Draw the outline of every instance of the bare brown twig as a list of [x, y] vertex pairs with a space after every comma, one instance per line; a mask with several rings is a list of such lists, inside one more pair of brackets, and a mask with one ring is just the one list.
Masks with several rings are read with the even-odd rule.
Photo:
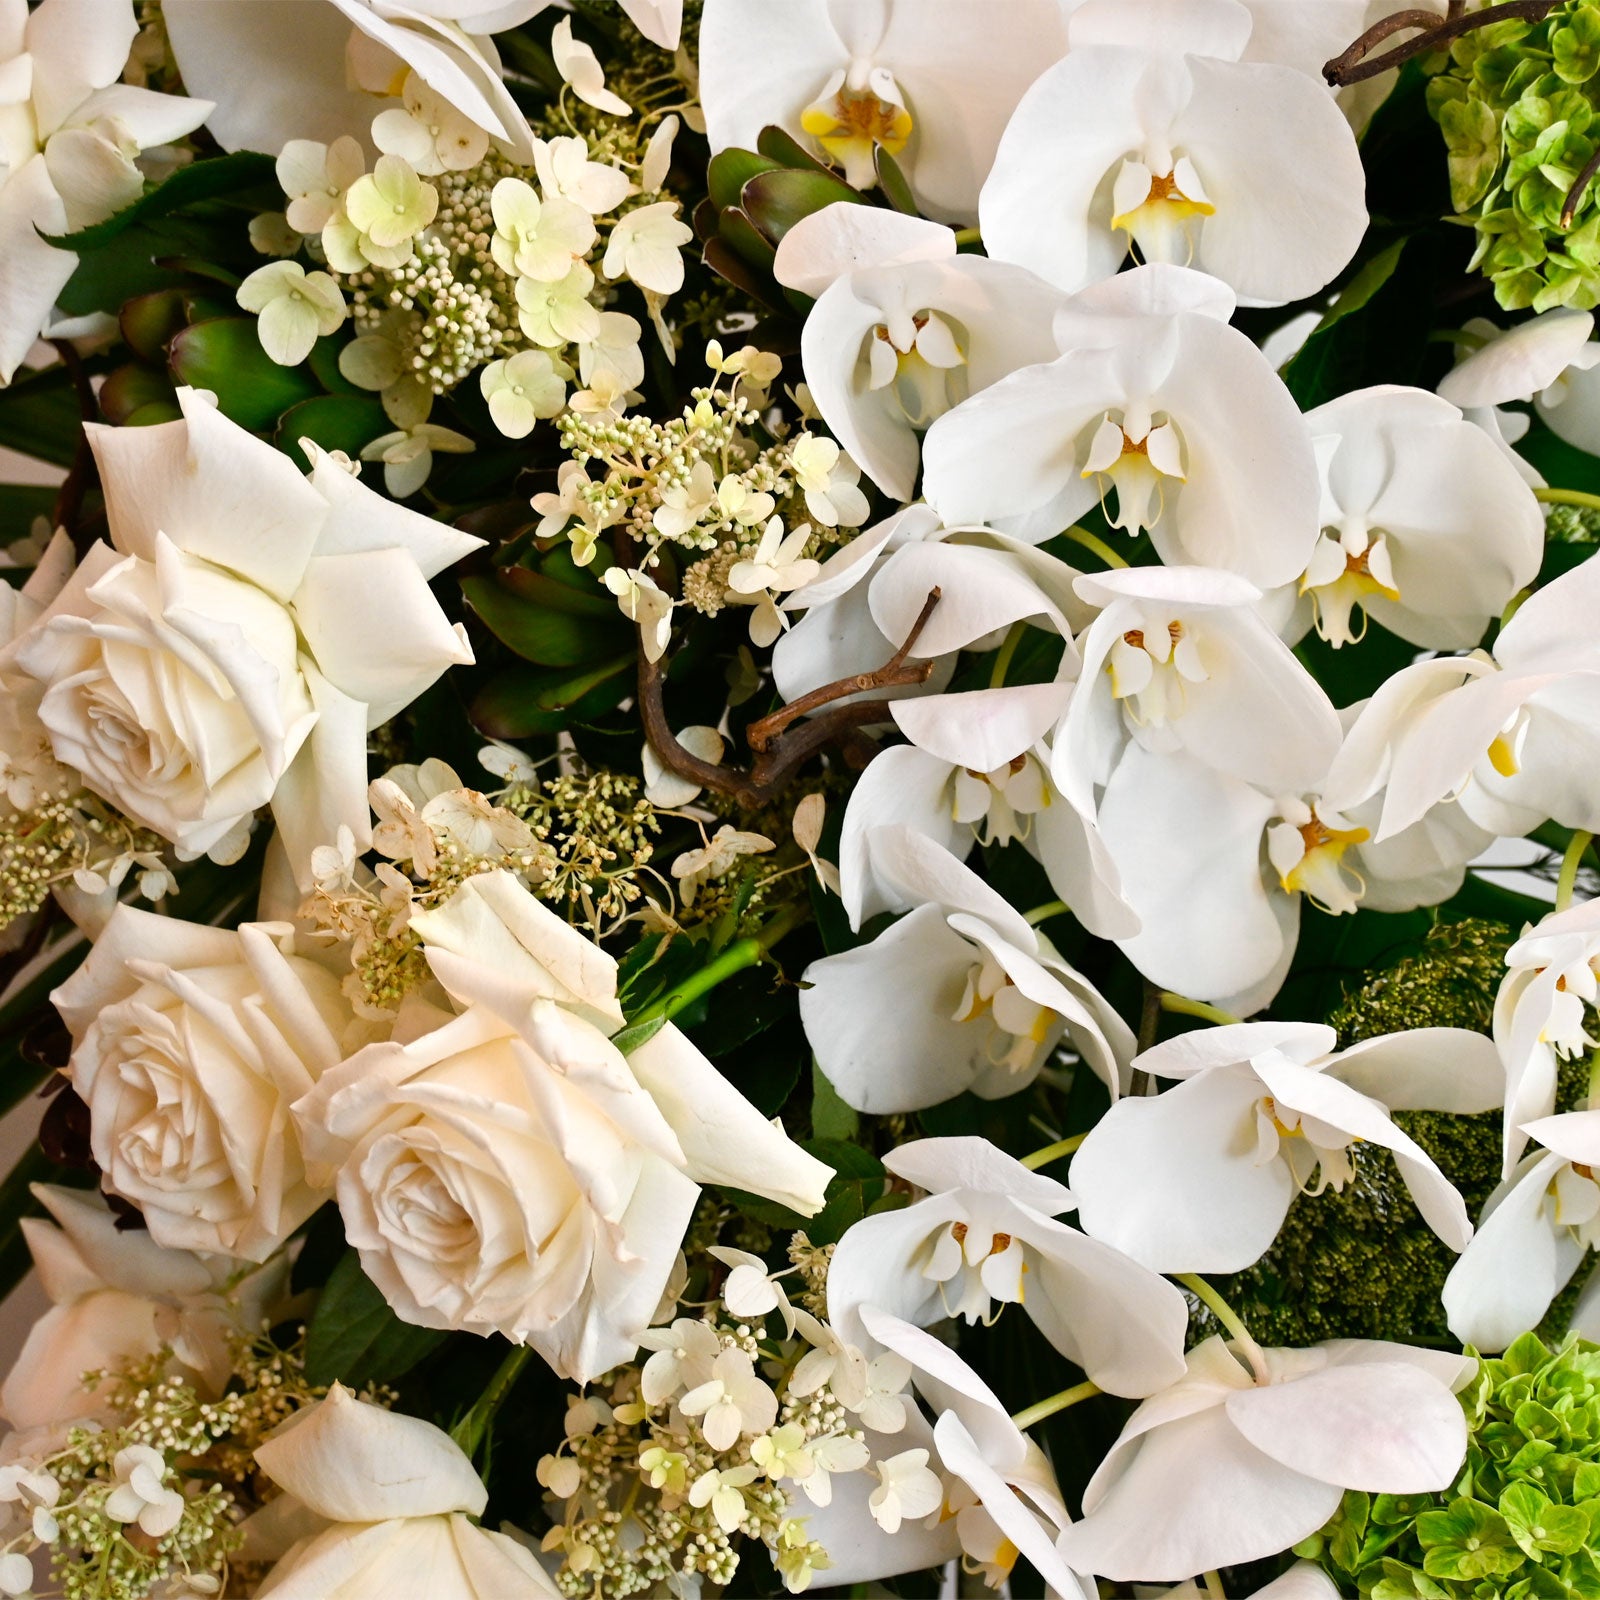
[[[1463, 0], [1451, 0], [1443, 20], [1433, 12], [1415, 9], [1396, 12], [1374, 24], [1345, 50], [1324, 65], [1323, 76], [1330, 85], [1342, 87], [1372, 78], [1417, 56], [1436, 50], [1463, 34], [1497, 22], [1511, 20], [1541, 21], [1561, 0], [1509, 0], [1467, 14]], [[1394, 34], [1411, 28], [1418, 29], [1418, 35], [1374, 56], [1369, 53]]]
[[[908, 657], [940, 597], [939, 588], [932, 589], [906, 639], [881, 668], [828, 683], [751, 725], [746, 738], [757, 755], [748, 772], [698, 758], [680, 744], [668, 723], [663, 701], [663, 680], [660, 661], [649, 661], [641, 647], [638, 672], [639, 702], [647, 740], [668, 769], [705, 787], [731, 796], [747, 807], [761, 804], [780, 791], [800, 767], [823, 748], [864, 725], [887, 719], [889, 701], [879, 697], [834, 704], [850, 696], [924, 682], [932, 671], [933, 661], [910, 663]], [[810, 712], [819, 713], [797, 726], [790, 725]]]

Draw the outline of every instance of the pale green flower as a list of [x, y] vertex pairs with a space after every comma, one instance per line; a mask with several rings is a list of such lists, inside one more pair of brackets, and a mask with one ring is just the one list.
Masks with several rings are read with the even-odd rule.
[[531, 432], [537, 420], [556, 417], [566, 404], [566, 381], [572, 377], [572, 369], [545, 350], [526, 350], [513, 357], [489, 363], [480, 373], [480, 387], [495, 425], [507, 438], [522, 439]]
[[238, 287], [236, 298], [241, 308], [258, 315], [257, 332], [263, 348], [278, 365], [293, 366], [306, 359], [319, 336], [332, 334], [349, 314], [338, 284], [326, 272], [314, 271], [308, 274], [299, 263], [289, 260], [276, 260], [252, 272]]
[[601, 330], [600, 314], [587, 297], [594, 286], [594, 275], [584, 262], [574, 262], [570, 272], [559, 282], [546, 282], [526, 277], [518, 279], [516, 290], [520, 325], [524, 334], [536, 344], [549, 348], [556, 348], [567, 343], [591, 343], [599, 337]]
[[431, 472], [434, 453], [467, 453], [476, 449], [473, 441], [457, 432], [435, 424], [422, 422], [373, 439], [361, 452], [362, 460], [380, 460], [384, 466], [385, 486], [391, 496], [399, 501], [421, 490]]
[[504, 178], [495, 185], [490, 202], [496, 228], [491, 244], [492, 257], [504, 271], [543, 282], [558, 282], [566, 278], [574, 266], [591, 248], [597, 237], [592, 218], [583, 207], [566, 198], [542, 199], [531, 186], [518, 178]]
[[381, 249], [391, 249], [408, 244], [431, 223], [438, 209], [438, 190], [421, 179], [406, 159], [392, 154], [379, 157], [373, 172], [355, 180], [345, 195], [345, 211], [350, 223], [364, 238]]

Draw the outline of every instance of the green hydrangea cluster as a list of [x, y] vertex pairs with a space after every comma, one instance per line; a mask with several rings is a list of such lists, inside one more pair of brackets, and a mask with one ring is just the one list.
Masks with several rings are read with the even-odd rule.
[[1319, 1561], [1343, 1590], [1370, 1600], [1600, 1600], [1600, 1558], [1595, 1549], [1600, 1523], [1600, 1347], [1571, 1336], [1555, 1351], [1529, 1333], [1498, 1358], [1480, 1359], [1477, 1375], [1460, 1396], [1471, 1430], [1464, 1469], [1451, 1488], [1436, 1494], [1399, 1496], [1347, 1492], [1338, 1512], [1320, 1533], [1297, 1547], [1297, 1553]]
[[1452, 42], [1442, 69], [1428, 84], [1428, 103], [1447, 144], [1452, 203], [1457, 214], [1470, 218], [1478, 237], [1472, 264], [1492, 279], [1500, 306], [1510, 309], [1600, 305], [1600, 195], [1591, 184], [1566, 227], [1561, 218], [1568, 194], [1600, 144], [1600, 0], [1565, 0], [1540, 21], [1508, 20], [1466, 32]]

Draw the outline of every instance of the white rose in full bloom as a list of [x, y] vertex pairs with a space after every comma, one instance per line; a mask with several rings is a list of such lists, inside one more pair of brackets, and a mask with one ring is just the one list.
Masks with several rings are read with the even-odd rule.
[[90, 788], [176, 845], [180, 858], [235, 859], [245, 846], [253, 812], [270, 803], [301, 887], [308, 887], [310, 851], [348, 825], [360, 846], [370, 838], [366, 798], [366, 735], [420, 695], [448, 666], [473, 659], [463, 632], [449, 623], [427, 587], [430, 578], [482, 542], [383, 499], [311, 445], [315, 469], [305, 478], [287, 457], [221, 415], [205, 394], [181, 388], [183, 420], [138, 430], [86, 425], [105, 491], [111, 544], [97, 544], [15, 653], [16, 666], [44, 686], [38, 712], [59, 762], [79, 770]]
[[284, 1600], [522, 1600], [560, 1594], [531, 1553], [507, 1535], [491, 1532], [468, 1519], [483, 1513], [488, 1493], [464, 1452], [443, 1431], [428, 1422], [359, 1400], [337, 1383], [322, 1402], [296, 1415], [256, 1449], [256, 1461], [269, 1478], [330, 1526], [294, 1545], [280, 1558], [256, 1594]]
[[447, 1012], [414, 995], [403, 1006], [392, 1041], [369, 1046], [329, 1073], [294, 1107], [307, 1155], [333, 1175], [348, 1240], [360, 1253], [364, 1269], [402, 1318], [424, 1326], [492, 1333], [534, 1346], [561, 1375], [583, 1383], [633, 1355], [667, 1281], [702, 1180], [733, 1183], [811, 1212], [820, 1206], [829, 1171], [758, 1114], [678, 1031], [669, 1027], [626, 1059], [606, 1036], [621, 1025], [614, 960], [534, 898], [510, 872], [475, 875], [438, 911], [413, 915], [430, 966], [456, 1007]]
[[55, 1221], [29, 1217], [20, 1223], [42, 1284], [53, 1305], [34, 1325], [0, 1391], [0, 1414], [15, 1428], [32, 1428], [94, 1416], [101, 1402], [81, 1381], [87, 1371], [107, 1371], [154, 1356], [165, 1347], [205, 1394], [219, 1395], [232, 1367], [230, 1342], [258, 1323], [262, 1308], [283, 1289], [284, 1263], [272, 1264], [233, 1287], [231, 1298], [223, 1298], [222, 1285], [238, 1270], [236, 1261], [161, 1248], [145, 1231], [118, 1228], [116, 1217], [98, 1195], [37, 1184], [32, 1191]]
[[91, 1148], [109, 1189], [141, 1208], [153, 1240], [164, 1246], [263, 1260], [328, 1197], [308, 1180], [289, 1106], [344, 1057], [355, 1024], [337, 978], [324, 967], [294, 953], [293, 928], [283, 923], [244, 924], [238, 931], [201, 926], [119, 905], [84, 963], [51, 997], [75, 1041], [67, 1073], [91, 1112]]

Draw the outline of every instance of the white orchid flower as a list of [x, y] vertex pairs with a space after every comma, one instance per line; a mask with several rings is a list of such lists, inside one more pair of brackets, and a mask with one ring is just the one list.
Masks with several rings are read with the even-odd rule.
[[77, 267], [77, 255], [48, 244], [42, 235], [64, 235], [103, 220], [141, 195], [146, 181], [134, 161], [143, 150], [177, 139], [198, 127], [212, 109], [208, 100], [160, 94], [119, 82], [138, 28], [131, 0], [45, 0], [30, 12], [25, 0], [6, 0], [0, 7], [0, 112], [4, 113], [5, 135], [0, 141], [0, 258], [6, 265], [0, 281], [0, 385], [8, 382], [51, 319], [54, 303]]
[[884, 749], [871, 762], [849, 795], [840, 840], [841, 898], [855, 928], [879, 911], [912, 909], [873, 874], [866, 839], [872, 828], [901, 823], [933, 839], [962, 860], [980, 839], [1003, 844], [1030, 835], [1034, 817], [1052, 803], [1048, 779], [1036, 748], [1073, 691], [1070, 682], [1051, 682], [892, 702], [891, 713], [912, 744]]
[[1352, 131], [1327, 88], [1291, 67], [1239, 60], [1250, 33], [1251, 15], [1232, 0], [1085, 0], [1068, 21], [1069, 52], [1039, 77], [1018, 105], [998, 149], [978, 207], [986, 248], [995, 258], [1023, 265], [1068, 291], [1112, 275], [1131, 249], [1141, 261], [1194, 266], [1228, 283], [1247, 304], [1277, 304], [1305, 298], [1332, 280], [1353, 256], [1366, 228], [1365, 177]]
[[1322, 473], [1321, 533], [1300, 583], [1284, 633], [1294, 643], [1312, 626], [1336, 648], [1362, 637], [1368, 616], [1410, 643], [1436, 649], [1470, 649], [1516, 593], [1536, 577], [1544, 551], [1544, 519], [1538, 502], [1497, 443], [1446, 400], [1417, 389], [1385, 385], [1346, 394], [1306, 414]]
[[1057, 354], [1050, 324], [1064, 297], [1030, 272], [979, 256], [957, 254], [955, 236], [949, 228], [894, 212], [837, 202], [796, 223], [779, 245], [774, 270], [780, 282], [816, 297], [802, 333], [802, 357], [807, 385], [823, 421], [872, 481], [897, 500], [911, 500], [919, 465], [919, 434], [953, 406], [1013, 371]]
[[1526, 431], [1527, 418], [1497, 409], [1517, 401], [1532, 401], [1539, 416], [1565, 441], [1592, 454], [1600, 451], [1600, 343], [1593, 341], [1593, 313], [1559, 306], [1504, 331], [1484, 319], [1472, 319], [1462, 330], [1479, 341], [1438, 385], [1438, 394], [1462, 408], [1470, 418], [1513, 440]]
[[[224, 150], [253, 149], [276, 155], [292, 139], [332, 141], [347, 135], [365, 138], [378, 106], [373, 97], [402, 95], [408, 73], [414, 73], [434, 95], [500, 144], [514, 161], [531, 164], [534, 140], [526, 119], [503, 82], [497, 53], [487, 34], [520, 25], [539, 8], [537, 0], [323, 0], [256, 0], [249, 6], [204, 0], [173, 0], [162, 19], [186, 88], [217, 101], [205, 120]], [[236, 93], [240, 81], [250, 82], [251, 94]]]
[[1466, 1454], [1467, 1422], [1455, 1394], [1477, 1370], [1470, 1358], [1380, 1341], [1338, 1340], [1302, 1350], [1252, 1350], [1262, 1369], [1253, 1377], [1218, 1336], [1190, 1351], [1186, 1378], [1140, 1406], [1085, 1489], [1082, 1520], [1063, 1530], [1060, 1553], [1076, 1566], [1115, 1580], [1170, 1581], [1275, 1555], [1312, 1534], [1333, 1515], [1346, 1488], [1386, 1494], [1423, 1494], [1449, 1488]]
[[[1065, 1033], [1090, 1067], [1116, 1093], [1133, 1040], [1125, 1024], [1095, 990], [1002, 897], [936, 843], [905, 827], [882, 827], [867, 835], [872, 867], [917, 907], [868, 944], [811, 963], [800, 998], [801, 1018], [821, 1069], [849, 1106], [874, 1113], [922, 1109], [967, 1090], [989, 1099], [1015, 1093], [1032, 1082]], [[898, 997], [894, 1008], [883, 1004], [886, 992]]]
[[1137, 932], [1117, 940], [1126, 955], [1152, 983], [1247, 1016], [1272, 998], [1287, 972], [1298, 938], [1301, 901], [1307, 897], [1330, 915], [1354, 912], [1366, 885], [1347, 853], [1368, 834], [1319, 799], [1296, 793], [1274, 796], [1182, 750], [1159, 754], [1130, 741], [1100, 795], [1095, 817], [1098, 835], [1115, 869], [1119, 892], [1140, 924]]
[[[785, 613], [806, 613], [776, 643], [772, 660], [775, 683], [786, 700], [793, 700], [815, 688], [853, 674], [869, 672], [882, 665], [904, 639], [888, 640], [874, 620], [870, 606], [871, 580], [903, 544], [943, 538], [943, 526], [928, 507], [918, 504], [900, 509], [831, 553], [808, 584], [789, 594], [784, 603]], [[882, 697], [891, 699], [940, 691], [954, 674], [955, 660], [938, 661], [927, 682], [884, 690]]]
[[1095, 1126], [1073, 1159], [1069, 1177], [1085, 1230], [1158, 1272], [1234, 1272], [1250, 1266], [1270, 1247], [1296, 1194], [1342, 1188], [1353, 1177], [1350, 1149], [1362, 1141], [1388, 1150], [1425, 1221], [1453, 1251], [1465, 1248], [1473, 1233], [1464, 1202], [1426, 1152], [1391, 1120], [1390, 1111], [1409, 1108], [1478, 1113], [1502, 1104], [1503, 1079], [1491, 1041], [1465, 1029], [1429, 1028], [1378, 1037], [1335, 1053], [1336, 1035], [1325, 1025], [1269, 1022], [1228, 1025], [1182, 1034], [1141, 1054], [1135, 1064], [1158, 1077], [1180, 1079], [1178, 1086], [1159, 1095], [1121, 1099]]
[[1505, 1176], [1509, 1177], [1527, 1142], [1525, 1123], [1554, 1113], [1559, 1062], [1587, 1056], [1598, 1044], [1590, 1035], [1591, 1014], [1600, 996], [1600, 899], [1574, 905], [1524, 929], [1522, 936], [1506, 954], [1507, 974], [1497, 994], [1494, 1013], [1494, 1038], [1506, 1071]]
[[1304, 792], [1320, 782], [1340, 743], [1339, 716], [1321, 688], [1262, 619], [1256, 608], [1261, 591], [1235, 574], [1192, 567], [1144, 567], [1080, 576], [1073, 586], [1081, 599], [1102, 609], [1077, 642], [1084, 659], [1078, 683], [1052, 745], [1052, 776], [1063, 794], [1086, 815], [1095, 815], [1097, 789], [1105, 787], [1129, 742], [1155, 754], [1180, 751], [1270, 793]]
[[1059, 1539], [1071, 1522], [1052, 1470], [1041, 1449], [1017, 1427], [996, 1395], [958, 1354], [930, 1334], [873, 1305], [864, 1305], [859, 1313], [871, 1338], [911, 1363], [918, 1392], [934, 1414], [933, 1446], [963, 1551], [1007, 1574], [1019, 1555], [1026, 1556], [1060, 1600], [1087, 1600], [1093, 1589], [1058, 1552]]
[[[1600, 1243], [1600, 1185], [1594, 1170], [1600, 1163], [1600, 1110], [1590, 1109], [1539, 1118], [1522, 1124], [1519, 1132], [1544, 1148], [1529, 1153], [1488, 1199], [1473, 1239], [1445, 1281], [1442, 1296], [1451, 1333], [1482, 1351], [1499, 1351], [1541, 1322], [1557, 1294], [1570, 1282], [1592, 1247]], [[1593, 1295], [1592, 1281], [1584, 1299]]]
[[1007, 1305], [1020, 1305], [1054, 1347], [1110, 1392], [1141, 1397], [1181, 1378], [1187, 1311], [1181, 1292], [1123, 1254], [1054, 1219], [1077, 1204], [1067, 1187], [1029, 1169], [980, 1137], [947, 1137], [905, 1143], [884, 1159], [888, 1171], [927, 1192], [904, 1209], [865, 1218], [851, 1227], [836, 1246], [828, 1277], [828, 1311], [833, 1325], [846, 1337], [865, 1342], [859, 1308], [868, 1305], [925, 1328], [952, 1316], [988, 1323]]
[[948, 525], [982, 521], [1034, 542], [1057, 534], [1091, 506], [1117, 496], [1113, 524], [1131, 537], [1147, 531], [1164, 562], [1210, 566], [1237, 573], [1262, 587], [1283, 583], [1303, 573], [1317, 533], [1318, 475], [1309, 434], [1293, 400], [1257, 347], [1227, 324], [1234, 298], [1215, 280], [1177, 267], [1152, 266], [1125, 273], [1074, 296], [1057, 320], [1057, 336], [1067, 353], [1046, 364], [1015, 371], [935, 422], [924, 442], [924, 493]]
[[1397, 672], [1375, 693], [1350, 728], [1322, 792], [1330, 807], [1346, 813], [1382, 791], [1383, 801], [1374, 836], [1380, 843], [1400, 833], [1450, 797], [1472, 821], [1498, 835], [1522, 835], [1549, 818], [1568, 827], [1600, 832], [1600, 793], [1592, 779], [1600, 753], [1600, 650], [1593, 623], [1600, 606], [1600, 563], [1591, 558], [1534, 592], [1499, 633], [1491, 652], [1419, 661]]
[[1024, 89], [1066, 46], [1056, 0], [1008, 0], [1005, 10], [1006, 49], [994, 49], [995, 10], [982, 0], [801, 0], [786, 4], [749, 6], [738, 0], [707, 0], [699, 38], [700, 100], [713, 153], [732, 146], [754, 149], [762, 127], [775, 122], [844, 169], [849, 182], [865, 188], [875, 180], [874, 153], [880, 147], [900, 163], [924, 212], [941, 220], [972, 220], [979, 192], [1003, 129]]

